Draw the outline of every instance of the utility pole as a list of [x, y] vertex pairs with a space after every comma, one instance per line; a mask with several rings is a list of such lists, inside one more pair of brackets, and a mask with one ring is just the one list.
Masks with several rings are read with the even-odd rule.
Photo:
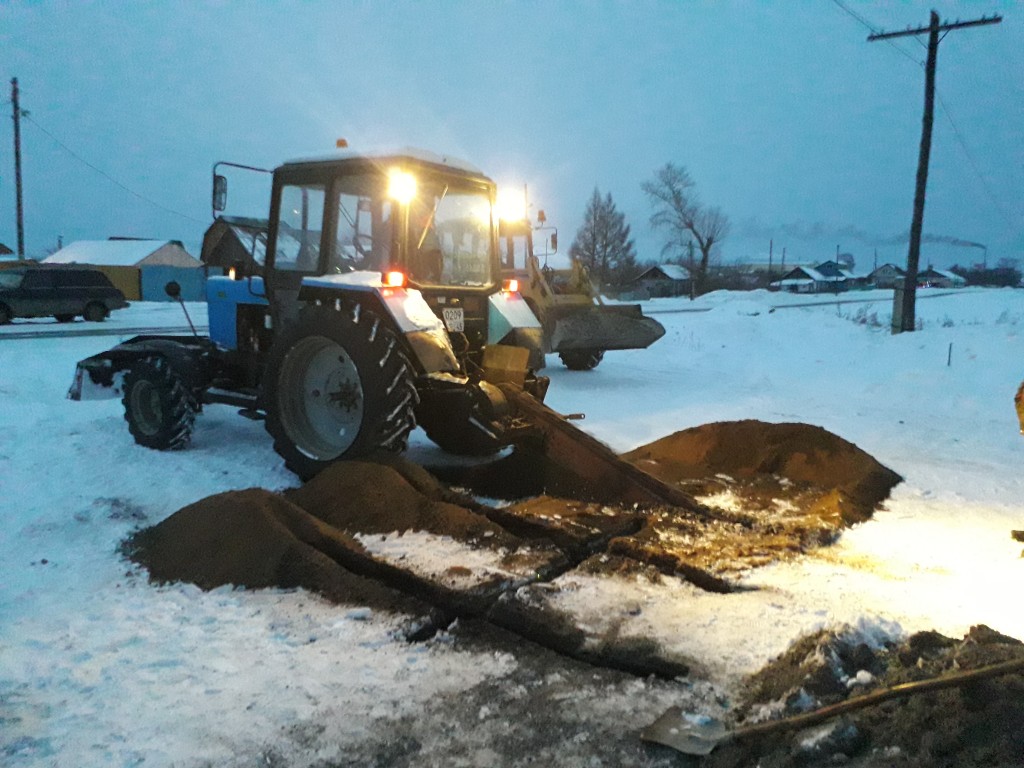
[[939, 42], [952, 30], [968, 27], [1000, 23], [1003, 17], [995, 15], [974, 20], [940, 23], [938, 14], [933, 10], [930, 15], [929, 26], [897, 32], [883, 32], [870, 35], [868, 41], [883, 40], [906, 36], [916, 36], [927, 32], [929, 36], [925, 86], [925, 99], [913, 211], [906, 274], [901, 305], [901, 319], [893, 318], [892, 333], [911, 331], [915, 330], [915, 309], [916, 289], [927, 178], [930, 154], [934, 109], [934, 98], [937, 54]]
[[22, 191], [21, 160], [20, 131], [20, 122], [21, 112], [19, 104], [18, 78], [12, 78], [11, 82], [12, 88], [12, 96], [14, 131], [15, 174], [16, 194], [17, 240], [17, 252], [19, 260], [24, 260], [25, 256], [24, 247], [24, 237]]

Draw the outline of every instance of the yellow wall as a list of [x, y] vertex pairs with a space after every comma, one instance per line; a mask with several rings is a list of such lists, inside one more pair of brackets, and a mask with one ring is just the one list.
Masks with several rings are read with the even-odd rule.
[[136, 267], [118, 266], [88, 265], [107, 275], [115, 287], [122, 291], [128, 301], [141, 301], [141, 285], [140, 270]]

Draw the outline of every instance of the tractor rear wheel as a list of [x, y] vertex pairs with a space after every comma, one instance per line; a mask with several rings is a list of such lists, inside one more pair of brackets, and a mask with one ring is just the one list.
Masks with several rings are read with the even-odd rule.
[[580, 350], [571, 350], [560, 352], [559, 356], [564, 365], [571, 370], [590, 370], [594, 368], [602, 361], [604, 353], [602, 350], [586, 349]]
[[194, 394], [174, 371], [166, 359], [158, 355], [137, 360], [125, 374], [123, 388], [123, 403], [129, 430], [138, 444], [157, 450], [172, 450], [185, 448], [190, 442], [199, 403]]
[[356, 306], [350, 311], [339, 311], [325, 307], [309, 307], [282, 333], [270, 353], [264, 378], [263, 403], [267, 415], [265, 427], [273, 438], [275, 451], [284, 458], [286, 467], [306, 481], [336, 460], [359, 458], [380, 450], [400, 452], [406, 447], [408, 435], [415, 426], [414, 408], [418, 401], [411, 366], [402, 351], [396, 334], [374, 314]]

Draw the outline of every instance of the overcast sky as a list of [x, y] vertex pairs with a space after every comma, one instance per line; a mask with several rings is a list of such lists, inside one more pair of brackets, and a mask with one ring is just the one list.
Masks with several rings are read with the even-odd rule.
[[[120, 235], [180, 239], [196, 250], [209, 220], [210, 166], [219, 159], [272, 167], [288, 159], [330, 151], [341, 136], [353, 147], [417, 146], [469, 159], [502, 185], [529, 189], [530, 201], [558, 226], [563, 250], [571, 243], [594, 187], [610, 193], [632, 228], [641, 260], [659, 261], [661, 238], [647, 223], [651, 211], [639, 186], [669, 160], [690, 170], [704, 202], [722, 207], [733, 223], [722, 248], [723, 262], [766, 257], [772, 240], [775, 260], [807, 262], [850, 251], [860, 270], [887, 261], [905, 264], [907, 246], [896, 241], [909, 230], [923, 108], [925, 37], [868, 43], [869, 25], [887, 30], [926, 25], [932, 6], [948, 21], [1001, 13], [1002, 24], [953, 31], [940, 43], [936, 116], [924, 232], [986, 245], [988, 250], [926, 242], [921, 265], [1024, 259], [1024, 5], [1008, 2], [862, 2], [833, 0], [758, 2], [332, 2], [0, 2], [0, 72], [5, 103], [15, 76], [21, 89], [23, 172], [26, 252], [33, 257], [58, 243]], [[13, 130], [8, 102], [0, 126], [0, 242], [16, 248]], [[267, 201], [232, 181], [230, 213], [266, 216]]]

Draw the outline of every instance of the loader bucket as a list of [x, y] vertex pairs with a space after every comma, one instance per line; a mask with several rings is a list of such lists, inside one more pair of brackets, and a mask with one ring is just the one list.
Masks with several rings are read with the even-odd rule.
[[596, 305], [587, 307], [567, 307], [554, 309], [550, 318], [550, 352], [561, 352], [573, 350], [613, 350], [646, 348], [664, 335], [665, 329], [657, 320], [644, 316], [639, 305]]

